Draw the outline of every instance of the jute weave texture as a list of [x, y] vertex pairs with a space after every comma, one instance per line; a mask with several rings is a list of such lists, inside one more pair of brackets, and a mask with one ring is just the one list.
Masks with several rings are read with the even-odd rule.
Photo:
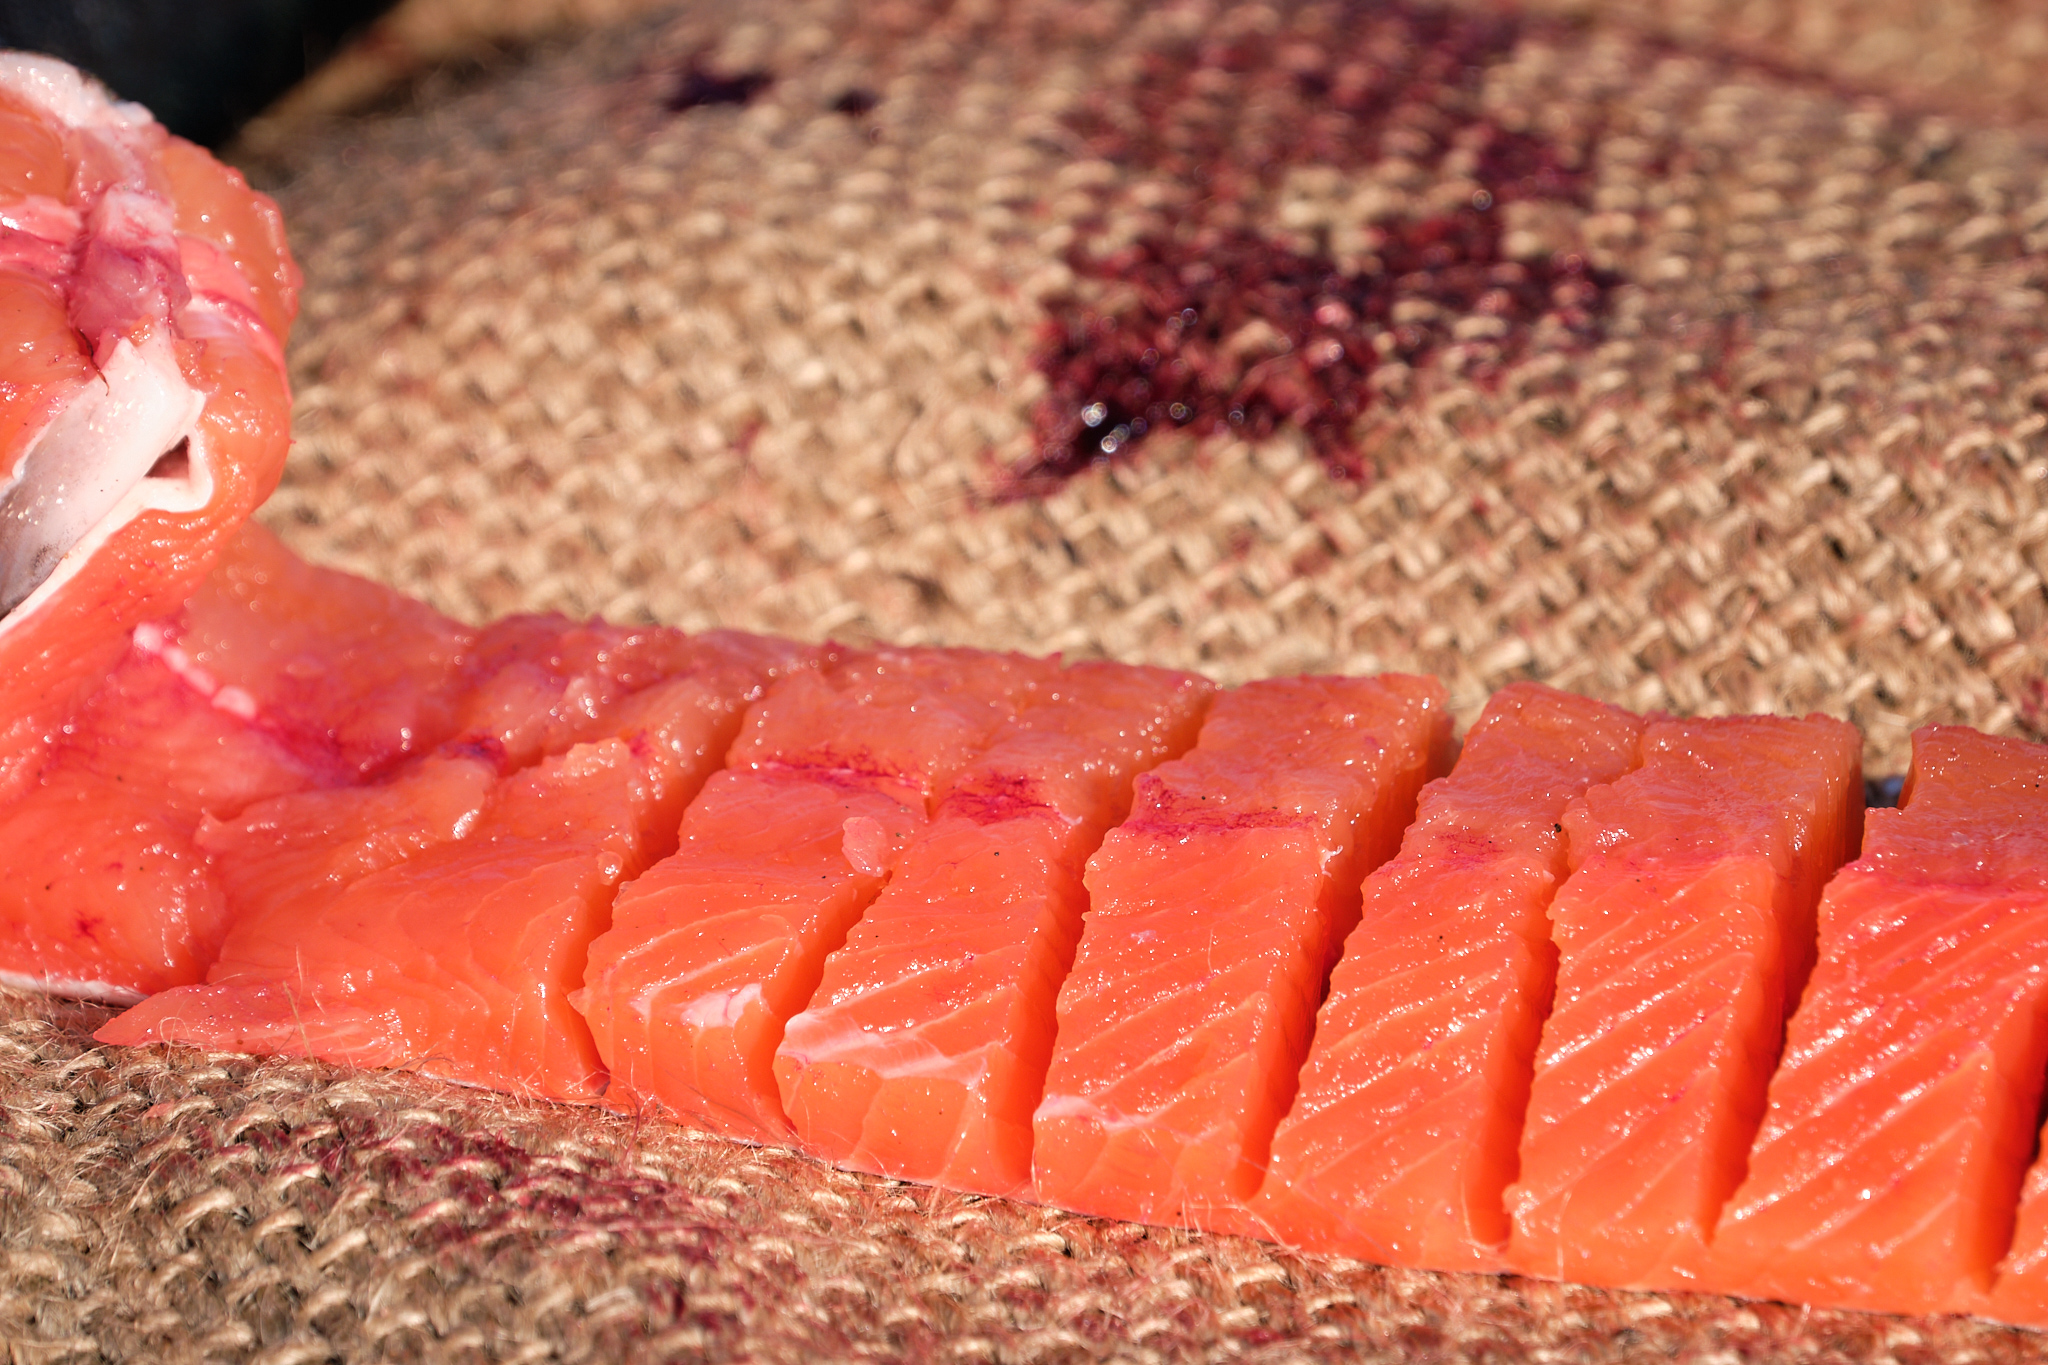
[[[1939, 720], [2039, 736], [2048, 526], [2048, 146], [2015, 67], [2041, 36], [2014, 16], [2001, 49], [1922, 27], [1906, 6], [1834, 6], [1832, 46], [1788, 13], [1692, 6], [1658, 20], [1588, 11], [1449, 19], [1426, 6], [842, 3], [689, 4], [429, 85], [382, 111], [310, 126], [264, 151], [309, 282], [292, 352], [298, 446], [266, 519], [306, 556], [388, 581], [466, 619], [541, 609], [798, 635], [1066, 652], [1199, 668], [1230, 683], [1288, 671], [1410, 669], [1445, 677], [1466, 721], [1494, 687], [1521, 676], [1677, 714], [1824, 709], [1862, 726], [1872, 775], [1902, 772], [1913, 726]], [[18, 1360], [1211, 1360], [2032, 1360], [2037, 1338], [1990, 1327], [1404, 1272], [1301, 1258], [1255, 1244], [904, 1187], [664, 1127], [308, 1064], [93, 1047], [91, 1012], [10, 995], [0, 1010], [0, 1335]], [[1241, 418], [1164, 423], [1065, 478], [1047, 458], [1103, 453], [1075, 388], [1118, 337], [1158, 324], [1182, 289], [1229, 331], [1189, 344], [1191, 386]], [[1348, 316], [1384, 306], [1388, 343], [1330, 357]]]

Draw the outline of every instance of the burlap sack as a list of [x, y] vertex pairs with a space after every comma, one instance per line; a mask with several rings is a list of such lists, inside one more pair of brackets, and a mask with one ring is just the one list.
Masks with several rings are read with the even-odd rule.
[[[387, 580], [465, 618], [542, 608], [802, 635], [1054, 650], [1196, 667], [1229, 681], [1300, 669], [1436, 672], [1468, 720], [1494, 686], [1522, 676], [1676, 713], [1825, 709], [1863, 726], [1872, 775], [1900, 772], [1913, 726], [1944, 719], [2015, 734], [2041, 723], [2048, 457], [2048, 147], [2033, 124], [2042, 24], [1987, 3], [1944, 26], [1899, 3], [1477, 17], [1382, 5], [770, 2], [690, 5], [425, 86], [384, 112], [291, 129], [263, 147], [309, 281], [293, 357], [299, 446], [266, 518], [307, 556]], [[1999, 1328], [1378, 1269], [877, 1181], [666, 1127], [321, 1066], [91, 1046], [92, 1011], [6, 996], [0, 1019], [0, 1335], [18, 1360], [113, 1360], [1530, 1359], [1978, 1360], [2035, 1358], [2041, 1339]]]

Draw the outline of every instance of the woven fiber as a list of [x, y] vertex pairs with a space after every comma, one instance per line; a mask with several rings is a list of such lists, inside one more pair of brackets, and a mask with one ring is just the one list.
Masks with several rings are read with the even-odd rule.
[[300, 1365], [318, 1361], [822, 1361], [1542, 1360], [1592, 1363], [1649, 1358], [2012, 1362], [2039, 1358], [2034, 1336], [1957, 1320], [1914, 1321], [1705, 1298], [1618, 1294], [1549, 1283], [1397, 1271], [1288, 1255], [1254, 1242], [1109, 1222], [835, 1172], [803, 1157], [598, 1114], [526, 1105], [396, 1074], [346, 1074], [320, 1064], [94, 1047], [85, 1034], [106, 1014], [0, 993], [0, 1268], [0, 1334], [15, 1360], [240, 1361]]
[[[1530, 675], [1649, 710], [1830, 709], [1864, 727], [1873, 770], [1899, 771], [1911, 727], [1935, 719], [2011, 731], [2039, 674], [2042, 430], [2044, 153], [2021, 133], [1920, 114], [1602, 29], [1527, 24], [1501, 37], [1474, 107], [1546, 128], [1585, 168], [1580, 197], [1509, 205], [1534, 249], [1577, 250], [1614, 276], [1595, 335], [1548, 348], [1541, 331], [1488, 383], [1454, 373], [1445, 344], [1418, 366], [1385, 365], [1353, 438], [1375, 470], [1365, 484], [1327, 479], [1297, 430], [1260, 442], [1160, 434], [1121, 465], [1025, 500], [999, 501], [1005, 470], [1033, 456], [1037, 344], [1050, 302], [1101, 303], [1114, 284], [1069, 263], [1165, 228], [1189, 205], [1156, 156], [1095, 157], [1100, 125], [1168, 117], [1116, 107], [1135, 72], [1235, 23], [1281, 54], [1290, 40], [1272, 10], [1157, 11], [1141, 23], [1108, 6], [894, 18], [901, 38], [823, 5], [745, 24], [706, 10], [594, 40], [413, 116], [350, 125], [308, 146], [282, 197], [310, 282], [295, 350], [300, 450], [268, 517], [309, 556], [386, 579], [469, 619], [529, 607], [818, 636], [1081, 652], [1205, 669], [1230, 682], [1293, 669], [1412, 669], [1444, 676], [1467, 717], [1503, 681]], [[1466, 177], [1371, 146], [1365, 165], [1284, 164], [1242, 190], [1237, 216], [1255, 232], [1363, 256], [1366, 224], [1416, 217], [1471, 191]], [[666, 110], [690, 63], [774, 77], [746, 106]], [[1258, 137], [1271, 133], [1218, 91], [1166, 93]], [[1249, 79], [1251, 110], [1283, 127], [1297, 86]], [[852, 90], [877, 98], [862, 117], [832, 110]]]
[[[1198, 668], [1229, 682], [1293, 670], [1422, 670], [1445, 678], [1466, 721], [1497, 685], [1529, 676], [1647, 710], [1829, 710], [1862, 726], [1872, 774], [1901, 772], [1912, 727], [1937, 719], [2039, 737], [2048, 533], [2048, 155], [2022, 74], [2042, 35], [1985, 3], [1947, 31], [1904, 4], [1678, 6], [1646, 27], [1588, 12], [1466, 17], [1404, 6], [767, 1], [692, 7], [602, 30], [379, 114], [326, 122], [264, 146], [309, 284], [293, 351], [298, 446], [266, 517], [302, 554], [390, 582], [466, 619], [539, 608], [790, 634], [1068, 652]], [[1993, 1327], [1383, 1270], [887, 1183], [669, 1128], [315, 1065], [91, 1046], [92, 1013], [0, 997], [0, 1335], [19, 1360], [1296, 1360], [2034, 1360], [2042, 1339]], [[1169, 390], [1187, 416], [1131, 423]]]

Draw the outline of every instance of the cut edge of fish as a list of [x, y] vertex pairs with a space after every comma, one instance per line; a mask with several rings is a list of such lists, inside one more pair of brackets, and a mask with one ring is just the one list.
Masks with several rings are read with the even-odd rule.
[[198, 425], [205, 397], [186, 382], [168, 340], [153, 333], [139, 346], [125, 338], [118, 340], [96, 378], [85, 383], [35, 438], [0, 491], [0, 634], [36, 613], [117, 531], [153, 510], [185, 515], [203, 509], [214, 492], [210, 453]]
[[[212, 456], [198, 425], [206, 397], [187, 382], [178, 362], [170, 315], [150, 322], [111, 316], [103, 321], [126, 332], [82, 337], [95, 355], [97, 374], [75, 388], [0, 477], [0, 637], [33, 618], [119, 530], [149, 512], [192, 513], [204, 508], [213, 494]], [[101, 196], [95, 231], [140, 235], [167, 263], [179, 260], [167, 205], [145, 188], [143, 146], [154, 126], [146, 109], [114, 98], [105, 87], [61, 61], [22, 52], [0, 50], [0, 87], [45, 112], [74, 133], [90, 135], [133, 182], [108, 185]], [[67, 284], [75, 315], [79, 279]]]

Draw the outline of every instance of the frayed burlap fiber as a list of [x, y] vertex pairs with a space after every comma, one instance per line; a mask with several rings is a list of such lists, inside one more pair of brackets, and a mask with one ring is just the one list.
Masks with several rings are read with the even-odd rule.
[[[1907, 4], [1454, 14], [1423, 5], [768, 2], [662, 11], [433, 80], [381, 110], [272, 130], [252, 171], [279, 194], [308, 283], [292, 351], [297, 446], [266, 519], [308, 557], [388, 581], [466, 619], [539, 608], [796, 635], [1057, 651], [1199, 668], [1229, 682], [1296, 670], [1419, 670], [1444, 677], [1466, 721], [1501, 683], [1529, 676], [1642, 709], [1828, 711], [1862, 726], [1872, 776], [1903, 771], [1911, 728], [1933, 720], [2039, 734], [2048, 530], [2048, 146], [2025, 75], [2040, 25], [1981, 5], [1949, 33]], [[893, 1184], [663, 1126], [317, 1065], [91, 1045], [94, 1012], [12, 995], [0, 1002], [0, 1336], [16, 1361], [616, 1360], [2025, 1360], [2045, 1354], [2037, 1336], [1991, 1327], [1380, 1269]]]

